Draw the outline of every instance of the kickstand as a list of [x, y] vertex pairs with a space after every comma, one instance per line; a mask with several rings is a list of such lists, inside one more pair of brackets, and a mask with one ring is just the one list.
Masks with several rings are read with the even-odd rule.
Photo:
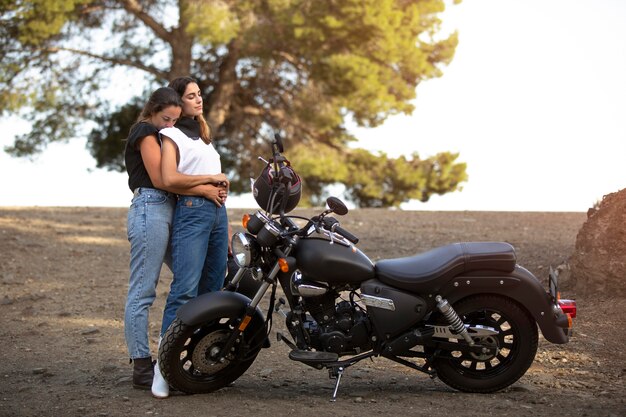
[[330, 401], [335, 403], [336, 399], [338, 390], [342, 375], [344, 371], [344, 367], [342, 366], [338, 366], [340, 367], [334, 367], [329, 369], [329, 373], [331, 378], [336, 378], [336, 381], [334, 390], [333, 395]]

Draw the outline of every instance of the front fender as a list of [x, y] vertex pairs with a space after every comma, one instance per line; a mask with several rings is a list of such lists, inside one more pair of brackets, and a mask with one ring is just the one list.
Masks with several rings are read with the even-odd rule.
[[499, 271], [478, 271], [457, 276], [442, 288], [441, 294], [452, 304], [470, 295], [490, 293], [504, 295], [518, 302], [530, 313], [537, 323], [544, 337], [549, 341], [556, 344], [563, 344], [568, 342], [569, 338], [567, 330], [567, 318], [560, 310], [555, 308], [552, 298], [535, 276], [523, 267], [517, 265], [511, 273], [504, 274]]
[[[218, 313], [221, 317], [243, 316], [247, 307], [251, 300], [244, 295], [236, 292], [221, 291], [207, 293], [196, 297], [180, 307], [177, 312], [177, 317], [187, 325], [196, 325], [214, 319]], [[257, 307], [252, 321], [260, 323], [264, 322], [263, 312]]]

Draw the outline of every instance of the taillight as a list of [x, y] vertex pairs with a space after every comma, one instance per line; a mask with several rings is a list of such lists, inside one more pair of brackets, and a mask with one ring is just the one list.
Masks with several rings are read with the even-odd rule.
[[559, 301], [558, 299], [558, 304], [561, 309], [563, 313], [567, 314], [572, 318], [576, 318], [576, 314], [577, 310], [576, 302], [575, 300], [561, 299]]

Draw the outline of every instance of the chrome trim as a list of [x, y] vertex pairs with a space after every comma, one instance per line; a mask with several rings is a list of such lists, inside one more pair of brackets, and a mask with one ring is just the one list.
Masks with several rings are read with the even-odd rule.
[[311, 283], [306, 284], [302, 284], [297, 286], [297, 290], [299, 294], [303, 297], [310, 297], [323, 295], [328, 292], [328, 288], [320, 286], [315, 285]]
[[252, 246], [251, 242], [248, 238], [245, 233], [237, 233], [232, 236], [231, 243], [233, 254], [234, 259], [237, 265], [242, 268], [249, 266], [252, 260]]
[[300, 271], [297, 271], [292, 274], [290, 284], [291, 289], [293, 293], [299, 295], [303, 297], [311, 297], [318, 296], [326, 294], [329, 290], [328, 286], [317, 282], [304, 279]]
[[[468, 324], [464, 324], [466, 330], [467, 330], [470, 337], [485, 337], [497, 335], [500, 333], [493, 328], [487, 326], [479, 325], [471, 326]], [[449, 339], [463, 339], [462, 335], [453, 333], [449, 326], [436, 326], [428, 325], [426, 326], [434, 329], [433, 337]]]
[[395, 305], [393, 300], [385, 298], [373, 296], [365, 294], [361, 294], [361, 298], [364, 304], [369, 307], [379, 308], [392, 311], [395, 311]]

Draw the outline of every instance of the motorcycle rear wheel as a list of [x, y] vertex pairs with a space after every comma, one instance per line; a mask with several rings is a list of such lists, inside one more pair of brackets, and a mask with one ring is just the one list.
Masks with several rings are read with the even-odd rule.
[[159, 350], [159, 364], [161, 371], [171, 387], [183, 392], [192, 394], [207, 393], [215, 391], [226, 386], [241, 376], [253, 363], [261, 348], [262, 342], [266, 336], [262, 327], [251, 323], [246, 330], [241, 340], [236, 344], [234, 349], [227, 357], [225, 362], [220, 362], [216, 360], [215, 356], [228, 339], [236, 323], [234, 319], [229, 317], [218, 317], [198, 325], [187, 325], [177, 318], [170, 326], [164, 335]]
[[465, 324], [489, 326], [499, 332], [498, 335], [474, 339], [478, 343], [482, 343], [498, 349], [495, 355], [483, 355], [463, 353], [459, 351], [448, 352], [446, 356], [437, 356], [432, 364], [438, 376], [446, 385], [464, 392], [487, 393], [502, 390], [515, 382], [524, 375], [534, 360], [538, 344], [538, 333], [536, 323], [526, 310], [509, 298], [493, 295], [479, 295], [462, 300], [454, 305], [454, 309]]

